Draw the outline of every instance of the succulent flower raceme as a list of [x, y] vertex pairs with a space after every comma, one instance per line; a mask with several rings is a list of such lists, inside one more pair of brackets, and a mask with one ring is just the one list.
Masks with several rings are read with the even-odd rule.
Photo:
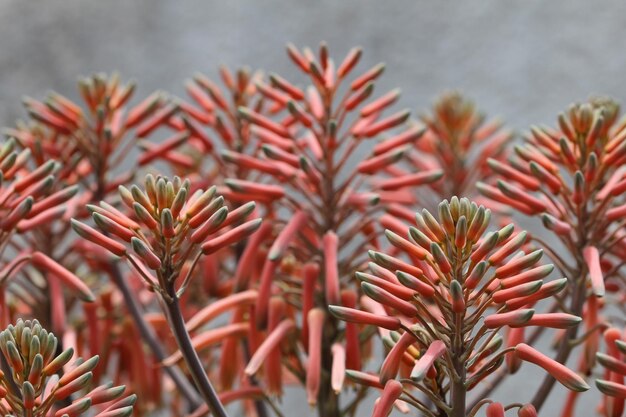
[[[257, 88], [264, 101], [264, 107], [239, 107], [238, 116], [246, 123], [261, 152], [249, 155], [231, 148], [223, 154], [224, 159], [240, 172], [250, 172], [249, 178], [227, 178], [225, 195], [232, 201], [245, 201], [252, 198], [263, 206], [280, 227], [276, 235], [267, 229], [265, 241], [251, 243], [241, 259], [240, 271], [252, 276], [253, 254], [269, 240], [269, 249], [258, 282], [258, 294], [254, 314], [258, 329], [271, 331], [268, 340], [276, 343], [280, 334], [289, 343], [282, 354], [282, 363], [288, 365], [307, 389], [308, 402], [318, 405], [320, 415], [335, 416], [346, 411], [339, 409], [338, 395], [343, 389], [342, 368], [360, 368], [362, 353], [356, 326], [349, 326], [348, 340], [342, 340], [335, 319], [326, 313], [327, 305], [343, 300], [351, 305], [358, 303], [359, 287], [354, 285], [353, 272], [364, 262], [363, 249], [377, 246], [378, 235], [376, 214], [388, 204], [405, 202], [417, 187], [432, 183], [441, 177], [442, 171], [436, 168], [399, 175], [391, 166], [405, 162], [403, 158], [423, 133], [422, 127], [405, 128], [409, 114], [407, 110], [385, 115], [399, 97], [395, 90], [372, 100], [375, 82], [385, 70], [381, 64], [353, 77], [362, 52], [356, 47], [336, 66], [326, 46], [322, 44], [317, 55], [308, 49], [301, 51], [292, 46], [288, 48], [289, 56], [310, 84], [303, 89], [277, 74], [270, 74], [268, 83], [258, 82]], [[265, 375], [281, 374], [280, 361], [268, 360], [262, 368]], [[370, 155], [363, 160], [359, 154], [369, 148], [373, 140], [377, 141]], [[286, 328], [298, 326], [300, 337], [294, 338]], [[254, 354], [250, 363], [261, 365], [263, 356]], [[287, 303], [287, 308], [279, 307], [280, 302], [271, 302], [275, 296]], [[261, 369], [251, 365], [246, 371], [252, 375]], [[304, 363], [298, 350], [305, 351], [309, 359]], [[332, 357], [338, 365], [331, 370]], [[260, 351], [277, 353], [275, 348]], [[283, 317], [275, 323], [272, 317]], [[282, 221], [285, 212], [289, 217]], [[274, 386], [281, 386], [275, 379]]]
[[[241, 223], [254, 211], [254, 203], [250, 203], [230, 212], [224, 204], [224, 198], [216, 194], [216, 187], [198, 191], [189, 196], [189, 182], [176, 177], [172, 180], [147, 175], [144, 190], [134, 184], [130, 189], [120, 185], [120, 196], [127, 207], [135, 213], [132, 217], [106, 203], [88, 206], [95, 223], [102, 232], [76, 220], [71, 221], [75, 231], [84, 238], [101, 246], [116, 256], [124, 257], [152, 290], [157, 292], [169, 301], [173, 295], [169, 290], [177, 285], [175, 296], [180, 296], [189, 283], [190, 271], [203, 254], [209, 254], [245, 238], [259, 227], [261, 219], [254, 219]], [[193, 264], [185, 270], [186, 274], [182, 277], [183, 268], [188, 260]]]
[[[513, 224], [489, 233], [490, 210], [462, 198], [453, 197], [450, 202], [444, 200], [439, 206], [438, 220], [426, 210], [416, 214], [416, 227], [408, 227], [404, 237], [387, 229], [387, 238], [396, 251], [394, 256], [370, 250], [370, 273], [356, 273], [367, 299], [360, 301], [366, 310], [358, 310], [337, 305], [329, 307], [332, 314], [345, 321], [376, 326], [389, 350], [377, 376], [357, 371], [348, 371], [348, 376], [358, 382], [384, 390], [373, 416], [387, 416], [396, 400], [400, 399], [412, 405], [425, 415], [434, 416], [443, 411], [452, 417], [466, 415], [466, 394], [502, 365], [506, 355], [514, 355], [520, 359], [540, 366], [570, 390], [581, 391], [590, 389], [582, 377], [524, 343], [505, 347], [501, 329], [537, 326], [567, 328], [581, 322], [579, 317], [563, 313], [538, 314], [533, 308], [536, 302], [557, 295], [566, 286], [567, 278], [545, 281], [553, 267], [538, 264], [542, 256], [542, 250], [529, 251], [525, 244], [527, 232], [514, 233]], [[415, 394], [421, 391], [429, 400], [425, 403]], [[474, 416], [482, 404], [467, 413]]]
[[[136, 398], [135, 394], [123, 397], [125, 386], [102, 385], [92, 389], [90, 387], [94, 370], [98, 363], [98, 356], [85, 360], [78, 358], [70, 365], [74, 353], [71, 347], [57, 354], [58, 341], [55, 335], [44, 330], [37, 320], [24, 320], [19, 319], [15, 325], [9, 325], [7, 329], [0, 332], [0, 349], [4, 362], [11, 368], [9, 373], [0, 372], [0, 411], [3, 415], [43, 417], [51, 416], [60, 417], [69, 417], [83, 415], [89, 411], [97, 417], [122, 417], [131, 415]], [[60, 408], [59, 403], [67, 399], [72, 399], [70, 404]], [[61, 377], [56, 375], [61, 370], [65, 371]], [[89, 410], [97, 410], [95, 414]]]
[[[75, 187], [60, 188], [55, 192], [55, 175], [61, 167], [54, 160], [32, 169], [31, 151], [27, 150], [18, 151], [16, 142], [10, 138], [0, 148], [0, 211], [2, 219], [0, 225], [0, 324], [4, 326], [8, 325], [16, 306], [20, 306], [22, 314], [33, 313], [42, 302], [45, 286], [56, 289], [55, 296], [49, 300], [53, 313], [52, 325], [63, 330], [65, 317], [63, 298], [63, 288], [70, 289], [71, 293], [84, 301], [93, 301], [94, 296], [88, 287], [75, 275], [49, 256], [39, 251], [37, 246], [32, 244], [38, 237], [37, 233], [39, 228], [60, 218], [66, 208], [65, 204], [77, 191]], [[45, 274], [43, 282], [37, 278]], [[20, 277], [20, 271], [27, 273]]]
[[[556, 308], [566, 308], [568, 312], [585, 317], [585, 332], [582, 341], [577, 340], [579, 326], [574, 326], [565, 333], [555, 359], [563, 364], [580, 342], [584, 344], [579, 362], [581, 372], [588, 373], [593, 367], [600, 337], [599, 330], [598, 308], [605, 302], [597, 302], [608, 292], [623, 291], [623, 260], [626, 253], [623, 216], [626, 212], [626, 180], [624, 166], [626, 159], [626, 118], [618, 122], [619, 106], [609, 99], [596, 99], [586, 103], [573, 105], [558, 117], [558, 128], [533, 127], [524, 144], [515, 147], [515, 152], [507, 164], [490, 159], [490, 165], [500, 178], [496, 186], [478, 183], [479, 190], [489, 198], [529, 216], [540, 217], [545, 227], [560, 242], [562, 250], [546, 243], [544, 236], [534, 235], [533, 239], [541, 244], [561, 272], [574, 280], [562, 294], [563, 300]], [[554, 379], [548, 377], [539, 388], [533, 402], [537, 409], [544, 403], [554, 383]]]
[[72, 220], [72, 225], [77, 233], [84, 238], [99, 245], [116, 256], [125, 258], [150, 289], [161, 297], [167, 310], [172, 329], [197, 386], [213, 413], [224, 417], [224, 411], [208, 378], [187, 331], [178, 300], [188, 286], [193, 270], [202, 255], [210, 254], [244, 239], [256, 230], [262, 221], [258, 218], [244, 222], [254, 210], [254, 203], [246, 204], [230, 212], [224, 204], [224, 198], [216, 195], [216, 188], [212, 187], [207, 190], [198, 190], [189, 197], [189, 182], [176, 177], [172, 180], [147, 175], [144, 190], [134, 184], [130, 189], [120, 185], [120, 195], [126, 206], [134, 212], [134, 216], [130, 217], [114, 207], [103, 202], [100, 206], [89, 206], [94, 221], [101, 232], [79, 221]]
[[446, 172], [443, 179], [431, 185], [438, 197], [438, 201], [417, 201], [423, 206], [436, 206], [443, 198], [448, 199], [453, 196], [477, 197], [475, 185], [477, 181], [483, 181], [492, 174], [488, 164], [489, 158], [498, 161], [503, 160], [507, 152], [506, 144], [514, 138], [510, 131], [502, 128], [502, 123], [498, 120], [488, 120], [477, 108], [475, 104], [457, 92], [449, 92], [441, 95], [434, 104], [431, 113], [421, 115], [420, 119], [427, 129], [424, 135], [415, 145], [420, 151], [419, 155], [411, 159], [415, 166], [424, 169], [428, 166], [436, 166], [446, 167]]

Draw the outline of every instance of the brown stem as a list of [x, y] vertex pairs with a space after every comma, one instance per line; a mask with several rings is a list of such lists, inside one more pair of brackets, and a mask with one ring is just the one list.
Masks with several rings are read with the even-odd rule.
[[339, 396], [335, 393], [331, 387], [332, 354], [331, 350], [332, 342], [336, 339], [337, 329], [337, 324], [336, 320], [332, 319], [327, 324], [324, 332], [322, 346], [321, 378], [317, 404], [318, 412], [318, 416], [323, 417], [341, 417], [341, 412], [339, 402]]
[[203, 398], [212, 414], [217, 417], [228, 417], [228, 416], [215, 391], [206, 373], [198, 355], [192, 344], [180, 307], [179, 300], [174, 287], [173, 283], [169, 283], [165, 289], [169, 299], [164, 301], [168, 314], [169, 322], [180, 350], [195, 383]]
[[455, 336], [453, 342], [452, 353], [452, 363], [454, 367], [454, 372], [451, 378], [451, 395], [450, 399], [452, 409], [449, 417], [465, 417], [467, 389], [465, 385], [466, 379], [466, 373], [465, 362], [463, 358], [464, 354], [463, 321], [461, 315], [457, 313], [456, 316]]
[[[111, 265], [111, 275], [115, 284], [121, 292], [128, 310], [143, 339], [159, 362], [163, 361], [168, 356], [152, 328], [148, 325], [144, 319], [140, 308], [131, 291], [121, 273], [117, 264], [112, 262]], [[167, 366], [163, 368], [173, 381], [179, 391], [189, 404], [190, 408], [196, 409], [201, 405], [202, 401], [199, 397], [197, 392], [177, 366]]]

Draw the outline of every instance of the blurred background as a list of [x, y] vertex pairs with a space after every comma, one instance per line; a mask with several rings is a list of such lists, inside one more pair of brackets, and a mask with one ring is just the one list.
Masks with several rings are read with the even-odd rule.
[[[123, 78], [138, 81], [138, 98], [159, 88], [177, 95], [184, 95], [184, 81], [198, 71], [215, 77], [219, 64], [246, 65], [293, 78], [294, 68], [284, 52], [285, 43], [314, 47], [326, 40], [334, 57], [340, 60], [353, 45], [365, 48], [361, 69], [383, 61], [388, 65], [378, 91], [401, 87], [403, 94], [398, 108], [407, 107], [417, 112], [426, 109], [440, 92], [451, 89], [461, 90], [489, 115], [501, 117], [509, 126], [523, 133], [531, 124], [554, 124], [557, 113], [574, 101], [584, 100], [593, 95], [608, 95], [623, 103], [626, 99], [626, 56], [622, 42], [626, 37], [626, 3], [618, 1], [588, 2], [581, 0], [562, 2], [484, 0], [480, 2], [458, 2], [331, 0], [299, 2], [285, 0], [225, 1], [188, 0], [184, 2], [153, 0], [87, 2], [83, 0], [45, 1], [4, 0], [0, 5], [0, 120], [5, 127], [24, 115], [20, 100], [24, 95], [42, 98], [50, 89], [76, 98], [76, 78], [96, 72], [119, 71]], [[526, 364], [513, 384], [504, 385], [494, 396], [504, 402], [528, 401], [543, 375], [537, 368]], [[284, 400], [285, 408], [307, 415], [304, 396], [301, 392]], [[556, 415], [565, 394], [561, 389], [541, 413], [544, 417]], [[597, 402], [590, 394], [580, 408], [579, 416], [592, 415]], [[365, 405], [359, 414], [368, 417], [371, 411]]]

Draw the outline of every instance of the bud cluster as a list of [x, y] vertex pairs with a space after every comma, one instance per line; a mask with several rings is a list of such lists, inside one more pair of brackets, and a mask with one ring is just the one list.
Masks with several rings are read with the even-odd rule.
[[173, 287], [175, 282], [180, 278], [178, 293], [182, 293], [187, 286], [192, 267], [184, 278], [180, 276], [186, 261], [193, 259], [194, 266], [202, 254], [209, 254], [244, 239], [260, 226], [260, 218], [241, 223], [254, 211], [254, 202], [229, 212], [223, 197], [216, 195], [216, 187], [189, 193], [190, 182], [176, 177], [172, 180], [159, 176], [146, 175], [144, 190], [135, 184], [128, 189], [121, 185], [119, 190], [122, 201], [134, 215], [128, 215], [103, 201], [99, 206], [88, 205], [96, 225], [102, 232], [73, 219], [72, 226], [79, 235], [99, 245], [115, 255], [126, 258], [146, 282], [151, 289], [169, 297], [163, 290]]
[[[9, 325], [7, 329], [0, 332], [0, 351], [11, 370], [10, 374], [0, 373], [0, 411], [4, 415], [43, 417], [53, 415], [58, 417], [82, 415], [92, 408], [98, 408], [97, 417], [124, 417], [132, 414], [135, 395], [123, 397], [125, 386], [101, 385], [91, 390], [90, 385], [93, 378], [93, 372], [98, 362], [98, 355], [86, 360], [79, 358], [69, 364], [74, 354], [72, 347], [57, 354], [58, 341], [55, 335], [43, 329], [37, 320], [20, 320], [15, 325]], [[70, 405], [59, 407], [60, 403], [68, 400]]]
[[[337, 317], [346, 321], [379, 326], [384, 343], [390, 348], [375, 382], [366, 374], [348, 371], [348, 375], [358, 382], [375, 385], [387, 391], [387, 385], [399, 375], [404, 390], [392, 389], [396, 399], [401, 397], [427, 414], [431, 411], [410, 393], [416, 387], [426, 393], [438, 408], [458, 414], [460, 406], [465, 414], [464, 394], [502, 365], [506, 355], [514, 355], [520, 359], [539, 365], [569, 389], [583, 391], [589, 388], [583, 379], [573, 372], [523, 343], [506, 346], [499, 329], [535, 326], [566, 328], [580, 323], [579, 317], [563, 313], [536, 314], [533, 307], [538, 301], [554, 296], [566, 286], [567, 279], [544, 281], [553, 267], [537, 265], [543, 253], [525, 246], [526, 232], [515, 233], [512, 224], [494, 232], [486, 232], [490, 222], [490, 210], [462, 198], [453, 197], [450, 202], [444, 200], [439, 206], [438, 219], [426, 210], [416, 214], [416, 227], [409, 227], [404, 237], [387, 229], [386, 235], [393, 248], [390, 254], [370, 250], [370, 273], [357, 273], [363, 291], [372, 300], [364, 304], [366, 311], [331, 305], [330, 310]], [[379, 406], [375, 415], [385, 416], [389, 409]], [[394, 403], [386, 402], [388, 408]]]

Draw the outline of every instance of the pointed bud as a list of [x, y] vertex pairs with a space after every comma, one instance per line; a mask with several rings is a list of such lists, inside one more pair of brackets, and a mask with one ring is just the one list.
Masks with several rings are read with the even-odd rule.
[[146, 264], [150, 269], [157, 270], [161, 268], [161, 261], [159, 257], [151, 250], [147, 244], [138, 238], [134, 237], [131, 240], [131, 245], [133, 249], [137, 254]]
[[557, 362], [545, 355], [539, 352], [527, 344], [522, 343], [515, 346], [515, 351], [518, 357], [525, 361], [533, 363], [541, 367], [568, 389], [578, 392], [586, 391], [590, 388], [583, 378], [576, 373], [565, 366]]
[[465, 301], [463, 294], [463, 290], [461, 284], [456, 280], [452, 280], [450, 283], [450, 293], [452, 308], [453, 313], [460, 313], [464, 312], [466, 306]]
[[403, 391], [403, 388], [401, 383], [395, 380], [389, 380], [385, 385], [383, 392], [377, 403], [376, 403], [372, 417], [387, 417], [391, 413], [393, 406], [395, 402], [401, 395]]
[[442, 356], [445, 352], [447, 348], [444, 342], [437, 340], [432, 342], [424, 354], [415, 364], [412, 370], [410, 377], [414, 381], [418, 382], [422, 381], [425, 377], [428, 371], [434, 364], [436, 360]]
[[522, 326], [528, 322], [532, 318], [534, 314], [534, 310], [530, 309], [523, 309], [504, 313], [493, 314], [485, 318], [484, 321], [485, 326], [490, 329], [498, 328], [503, 326], [518, 327]]
[[363, 311], [350, 308], [333, 305], [328, 307], [331, 314], [338, 319], [349, 322], [380, 327], [390, 330], [397, 330], [400, 328], [401, 324], [400, 320], [396, 317], [390, 316], [383, 316]]

